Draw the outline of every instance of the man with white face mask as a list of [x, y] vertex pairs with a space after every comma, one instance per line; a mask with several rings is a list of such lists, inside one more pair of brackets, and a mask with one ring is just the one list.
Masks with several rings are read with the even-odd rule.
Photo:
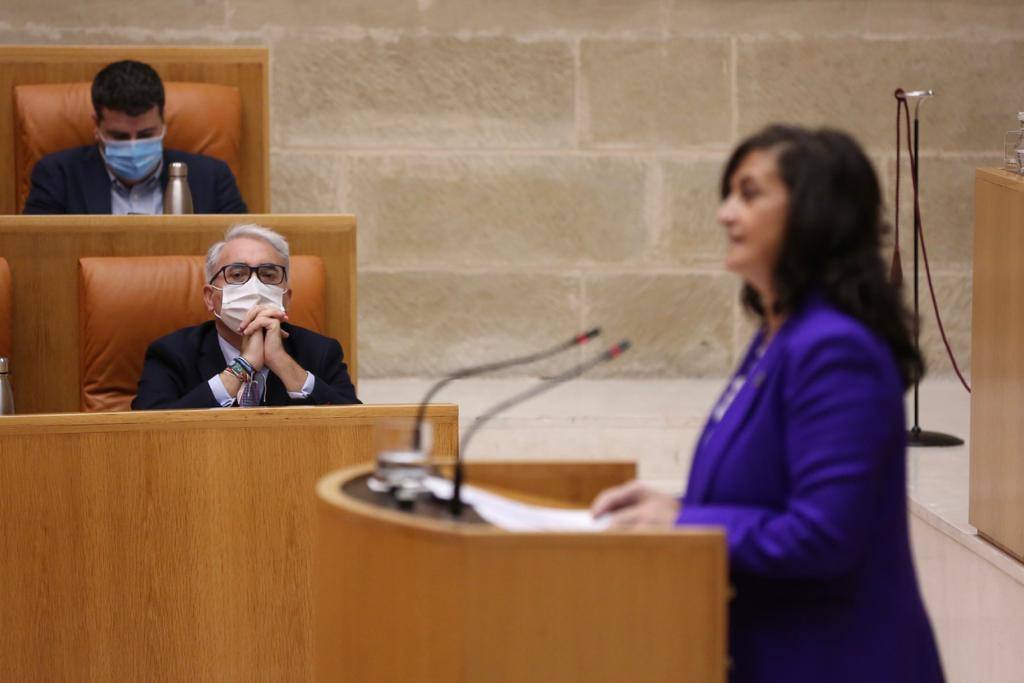
[[30, 191], [24, 210], [25, 214], [162, 214], [163, 191], [168, 182], [168, 171], [171, 162], [184, 162], [188, 168], [188, 178], [195, 213], [247, 213], [230, 167], [220, 159], [163, 148], [166, 129], [163, 118], [165, 99], [163, 83], [155, 70], [141, 62], [126, 60], [109, 64], [96, 75], [92, 87], [96, 144], [68, 149], [43, 157], [33, 168]]
[[133, 409], [165, 409], [273, 405], [359, 404], [337, 341], [288, 323], [287, 310], [291, 294], [288, 284], [289, 255], [287, 243], [280, 234], [262, 226], [242, 225], [229, 229], [224, 240], [213, 245], [208, 252], [205, 268], [204, 302], [213, 319], [202, 324], [177, 331], [154, 342], [148, 349]]

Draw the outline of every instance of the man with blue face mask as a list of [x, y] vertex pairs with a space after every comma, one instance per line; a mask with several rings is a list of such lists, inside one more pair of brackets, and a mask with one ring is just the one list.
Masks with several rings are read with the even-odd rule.
[[289, 323], [287, 313], [291, 292], [288, 282], [289, 252], [286, 240], [273, 230], [258, 225], [239, 225], [230, 229], [222, 242], [215, 243], [208, 252], [205, 267], [204, 302], [213, 319], [200, 325], [176, 331], [154, 342], [148, 349], [133, 409], [170, 409], [214, 407], [343, 404], [359, 403], [345, 365], [341, 345], [335, 340]]
[[43, 157], [33, 169], [30, 192], [24, 208], [25, 214], [162, 214], [164, 188], [168, 181], [168, 170], [171, 162], [184, 162], [188, 168], [188, 178], [195, 213], [246, 213], [247, 209], [231, 171], [224, 162], [207, 156], [166, 149], [162, 146], [166, 129], [163, 117], [165, 99], [163, 83], [154, 69], [141, 62], [127, 60], [109, 64], [97, 74], [92, 85], [96, 144], [68, 149]]

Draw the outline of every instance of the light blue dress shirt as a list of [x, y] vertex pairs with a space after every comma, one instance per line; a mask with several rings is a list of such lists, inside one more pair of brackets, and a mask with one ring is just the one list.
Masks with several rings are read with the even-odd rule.
[[125, 186], [107, 167], [107, 173], [111, 180], [111, 214], [116, 215], [141, 214], [146, 215], [161, 215], [163, 211], [163, 191], [160, 180], [163, 163], [162, 159], [151, 175], [130, 187]]

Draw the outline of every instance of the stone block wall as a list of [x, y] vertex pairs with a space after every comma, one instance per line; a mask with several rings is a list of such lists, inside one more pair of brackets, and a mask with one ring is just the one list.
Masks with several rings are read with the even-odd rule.
[[[271, 48], [272, 200], [277, 212], [352, 212], [359, 220], [361, 377], [432, 376], [465, 364], [534, 349], [594, 324], [605, 325], [609, 342], [628, 335], [637, 347], [603, 375], [637, 377], [721, 376], [729, 371], [752, 328], [737, 306], [737, 282], [719, 266], [723, 243], [714, 218], [719, 168], [739, 138], [774, 120], [833, 125], [854, 132], [875, 159], [891, 205], [894, 176], [894, 88], [933, 88], [939, 95], [922, 108], [923, 211], [940, 303], [962, 365], [969, 366], [973, 168], [999, 163], [1002, 135], [1024, 104], [1024, 5], [1007, 1], [809, 0], [354, 0], [347, 1], [215, 0], [66, 3], [9, 3], [0, 17], [0, 43], [256, 44]], [[928, 308], [924, 308], [924, 342], [934, 373], [949, 372]], [[904, 263], [910, 265], [910, 239], [904, 240]], [[548, 373], [551, 364], [524, 372]]]

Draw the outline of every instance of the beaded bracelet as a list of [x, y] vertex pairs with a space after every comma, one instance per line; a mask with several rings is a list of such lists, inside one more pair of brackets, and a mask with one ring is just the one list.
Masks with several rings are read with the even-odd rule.
[[237, 378], [240, 382], [245, 383], [250, 381], [254, 373], [254, 369], [244, 358], [238, 357], [225, 369], [231, 374]]
[[255, 368], [242, 356], [239, 356], [234, 359], [234, 363], [240, 364], [248, 374], [248, 375], [252, 376], [256, 374]]

